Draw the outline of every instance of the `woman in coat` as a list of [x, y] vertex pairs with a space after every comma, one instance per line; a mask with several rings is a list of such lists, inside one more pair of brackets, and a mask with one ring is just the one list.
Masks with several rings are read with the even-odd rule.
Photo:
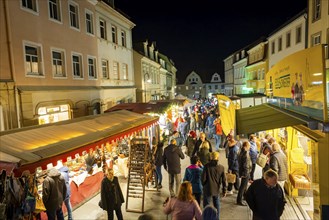
[[113, 211], [115, 211], [117, 216], [118, 220], [123, 220], [123, 218], [121, 208], [122, 203], [124, 203], [124, 199], [118, 180], [118, 178], [114, 176], [114, 172], [112, 168], [108, 168], [107, 170], [107, 174], [102, 181], [101, 186], [101, 198], [102, 208], [107, 211], [108, 215], [108, 220], [112, 220], [114, 219], [114, 215]]
[[192, 186], [190, 182], [186, 181], [184, 181], [180, 186], [178, 196], [177, 198], [173, 197], [168, 200], [170, 201], [166, 201], [164, 205], [164, 209], [163, 209], [165, 214], [170, 214], [171, 212], [172, 220], [182, 220], [180, 219], [189, 220], [201, 220], [202, 218], [202, 213], [200, 207], [197, 202], [194, 198], [192, 192]]

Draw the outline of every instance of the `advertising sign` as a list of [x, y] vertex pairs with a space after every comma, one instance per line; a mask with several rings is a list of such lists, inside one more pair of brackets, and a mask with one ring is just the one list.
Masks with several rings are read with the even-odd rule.
[[324, 107], [324, 84], [325, 80], [324, 67], [323, 48], [322, 44], [317, 46], [300, 51], [286, 57], [272, 67], [266, 75], [266, 87], [267, 95], [269, 98], [269, 103], [303, 114], [307, 115], [320, 120], [324, 119], [323, 111]]
[[225, 135], [228, 135], [231, 129], [235, 130], [235, 113], [236, 107], [234, 103], [232, 102], [230, 98], [224, 95], [217, 95], [218, 105], [220, 113], [221, 119], [221, 123], [223, 131]]

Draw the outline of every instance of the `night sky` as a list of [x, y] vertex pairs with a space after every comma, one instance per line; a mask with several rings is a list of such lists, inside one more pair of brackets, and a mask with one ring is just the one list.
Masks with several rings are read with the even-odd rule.
[[193, 70], [199, 74], [204, 82], [209, 82], [212, 74], [216, 72], [222, 76], [222, 81], [224, 76], [223, 60], [231, 54], [240, 49], [257, 40], [262, 36], [266, 37], [290, 18], [294, 16], [307, 7], [307, 0], [213, 0], [194, 1], [178, 0], [157, 1], [146, 0], [115, 0], [115, 8], [119, 9], [129, 16], [131, 21], [137, 25], [132, 29], [133, 41], [146, 40], [155, 41], [159, 52], [164, 54], [173, 60], [177, 69], [177, 75], [178, 83], [184, 83], [185, 77]]

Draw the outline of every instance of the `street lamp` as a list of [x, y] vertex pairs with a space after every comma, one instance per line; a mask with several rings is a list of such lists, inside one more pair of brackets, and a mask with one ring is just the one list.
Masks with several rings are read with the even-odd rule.
[[150, 77], [148, 73], [145, 73], [144, 76], [144, 100], [146, 103], [146, 95], [147, 91], [146, 87], [147, 83], [151, 83], [151, 81]]

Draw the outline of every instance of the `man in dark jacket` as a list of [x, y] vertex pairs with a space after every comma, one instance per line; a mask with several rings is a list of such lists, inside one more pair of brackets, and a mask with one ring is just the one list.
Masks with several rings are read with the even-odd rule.
[[250, 172], [252, 167], [252, 163], [251, 161], [249, 152], [250, 148], [250, 144], [248, 141], [244, 141], [241, 150], [238, 156], [239, 171], [239, 175], [241, 178], [241, 182], [239, 188], [237, 199], [237, 205], [245, 206], [248, 204], [245, 204], [242, 200], [242, 198], [245, 194], [247, 187], [250, 175]]
[[255, 180], [249, 187], [246, 193], [246, 200], [253, 213], [253, 220], [279, 220], [283, 212], [286, 201], [285, 200], [282, 188], [277, 184], [278, 178], [278, 174], [270, 168], [269, 170], [264, 173], [264, 178]]
[[203, 188], [203, 207], [206, 207], [211, 201], [212, 200], [214, 206], [217, 210], [217, 218], [219, 218], [220, 206], [219, 201], [220, 203], [219, 196], [221, 183], [222, 185], [222, 194], [224, 198], [226, 195], [226, 178], [223, 165], [218, 164], [219, 157], [219, 153], [217, 152], [213, 152], [211, 153], [210, 154], [210, 162], [205, 165], [204, 164], [204, 169], [202, 173], [202, 177], [201, 177]]
[[44, 181], [43, 182], [43, 189], [42, 196], [43, 202], [45, 206], [48, 219], [51, 220], [55, 220], [57, 215], [57, 220], [64, 220], [64, 217], [62, 209], [62, 205], [65, 198], [67, 189], [65, 184], [65, 180], [61, 174], [57, 169], [53, 167], [53, 168], [49, 169], [48, 174]]
[[[169, 177], [169, 189], [171, 197], [175, 197], [175, 193], [176, 192], [177, 195], [181, 182], [181, 163], [180, 159], [184, 159], [185, 157], [181, 149], [181, 148], [176, 145], [176, 141], [177, 140], [173, 139], [170, 141], [170, 145], [169, 145], [164, 149], [163, 160], [163, 164], [164, 168], [168, 171]], [[174, 193], [174, 182], [175, 180], [176, 188], [175, 192]]]

